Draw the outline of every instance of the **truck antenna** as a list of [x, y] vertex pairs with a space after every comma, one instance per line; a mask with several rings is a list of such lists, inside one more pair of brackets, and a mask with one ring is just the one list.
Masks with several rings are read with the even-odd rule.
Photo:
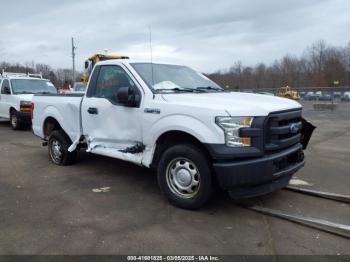
[[150, 53], [151, 67], [152, 83], [152, 89], [154, 85], [154, 76], [153, 61], [153, 57], [152, 42], [152, 33], [151, 26], [149, 26], [149, 37], [150, 49]]

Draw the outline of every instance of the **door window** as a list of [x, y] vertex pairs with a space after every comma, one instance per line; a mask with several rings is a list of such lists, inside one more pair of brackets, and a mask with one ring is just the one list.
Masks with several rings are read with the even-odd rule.
[[5, 91], [6, 87], [7, 87], [9, 91], [10, 89], [9, 81], [6, 79], [4, 80], [3, 81], [1, 87], [1, 94], [7, 94], [9, 93]]
[[119, 66], [101, 66], [99, 74], [97, 79], [94, 97], [100, 97], [108, 99], [112, 104], [118, 104], [117, 97], [117, 93], [119, 88], [124, 87], [128, 87], [134, 90], [138, 90], [135, 84], [128, 74]]

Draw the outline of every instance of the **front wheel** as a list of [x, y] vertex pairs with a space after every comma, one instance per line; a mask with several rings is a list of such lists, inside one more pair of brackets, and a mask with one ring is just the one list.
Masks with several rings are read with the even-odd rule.
[[77, 155], [77, 151], [75, 149], [73, 152], [69, 152], [68, 149], [71, 144], [71, 141], [67, 135], [61, 130], [55, 130], [50, 134], [48, 142], [48, 150], [49, 156], [52, 162], [58, 165], [68, 165], [72, 164], [76, 162]]
[[176, 145], [169, 148], [163, 153], [157, 167], [158, 178], [158, 182], [161, 190], [171, 203], [179, 207], [189, 209], [197, 209], [203, 206], [210, 198], [213, 190], [211, 168], [208, 160], [199, 148], [189, 144], [183, 144], [181, 145]]
[[19, 130], [21, 127], [21, 125], [17, 115], [17, 112], [14, 110], [13, 109], [10, 113], [10, 120], [11, 126], [13, 130]]

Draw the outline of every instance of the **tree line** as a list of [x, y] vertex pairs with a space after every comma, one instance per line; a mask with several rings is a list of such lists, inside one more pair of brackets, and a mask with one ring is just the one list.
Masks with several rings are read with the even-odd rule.
[[[350, 86], [350, 43], [345, 46], [339, 47], [328, 45], [322, 40], [313, 43], [310, 47], [305, 49], [301, 56], [286, 55], [270, 64], [260, 63], [254, 66], [244, 66], [241, 61], [235, 61], [229, 69], [206, 75], [223, 87], [236, 90], [243, 89], [276, 88], [288, 85], [294, 87], [328, 87], [337, 84], [341, 86]], [[340, 83], [333, 83], [337, 81]]]
[[[44, 78], [48, 79], [58, 88], [68, 88], [72, 83], [73, 74], [72, 73], [72, 69], [63, 68], [55, 69], [50, 66], [46, 64], [36, 63], [33, 61], [31, 62], [27, 62], [24, 64], [16, 63], [0, 62], [0, 70], [4, 70], [5, 72], [22, 73], [41, 73]], [[82, 77], [82, 73], [76, 72], [76, 81], [80, 81], [81, 77]]]

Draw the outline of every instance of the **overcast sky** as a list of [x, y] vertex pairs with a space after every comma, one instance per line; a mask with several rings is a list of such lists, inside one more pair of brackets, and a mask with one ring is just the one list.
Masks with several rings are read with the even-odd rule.
[[32, 61], [49, 64], [53, 67], [71, 67], [70, 46], [70, 37], [74, 36], [78, 48], [76, 59], [77, 68], [82, 70], [84, 58], [107, 47], [111, 53], [120, 53], [139, 60], [150, 61], [149, 34], [149, 25], [152, 29], [153, 57], [155, 61], [190, 65], [196, 69], [206, 73], [227, 68], [237, 60], [241, 60], [244, 65], [253, 65], [259, 62], [269, 63], [287, 53], [299, 56], [304, 49], [316, 40], [323, 39], [329, 44], [345, 46], [350, 40], [350, 0], [344, 0], [185, 0], [154, 0], [150, 1], [142, 0], [47, 0], [38, 1], [0, 0], [1, 11], [0, 18], [0, 61], [21, 62]]

